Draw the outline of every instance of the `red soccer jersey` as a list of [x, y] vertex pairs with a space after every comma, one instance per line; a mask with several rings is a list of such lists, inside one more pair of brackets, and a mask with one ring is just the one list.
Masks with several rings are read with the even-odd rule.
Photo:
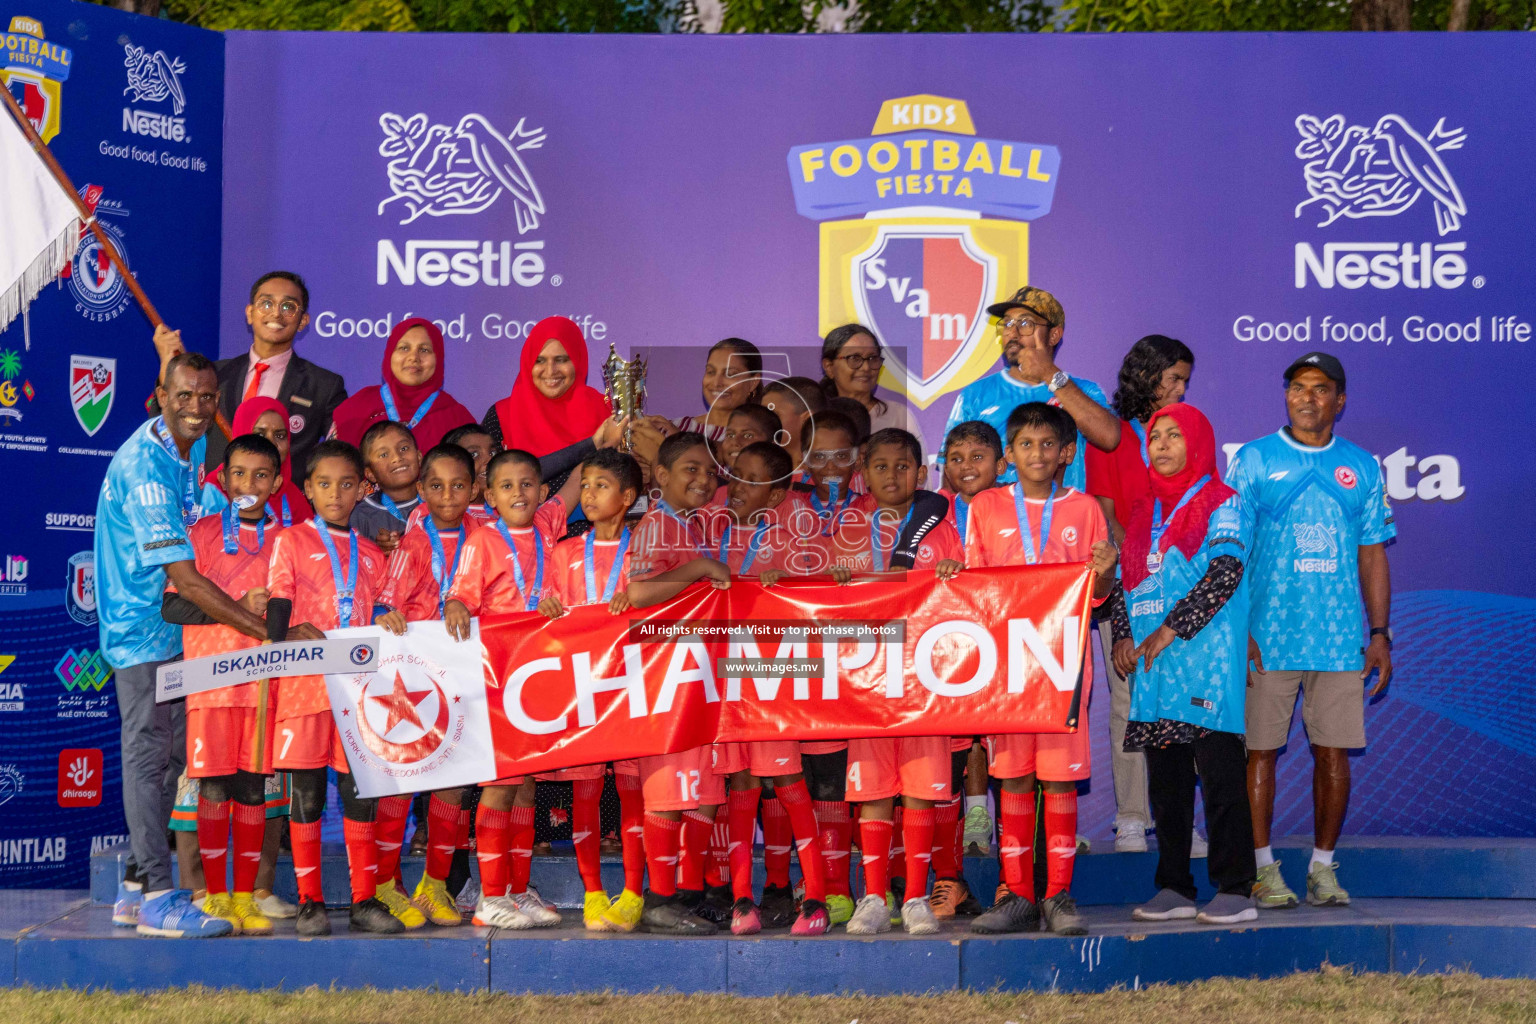
[[1132, 425], [1121, 420], [1119, 444], [1112, 452], [1103, 452], [1090, 444], [1085, 449], [1086, 490], [1091, 496], [1111, 498], [1115, 517], [1123, 527], [1128, 519], [1131, 508], [1139, 498], [1150, 495], [1149, 468], [1144, 458], [1141, 440]]
[[[448, 596], [463, 603], [472, 615], [513, 613], [531, 610], [548, 590], [551, 577], [550, 555], [553, 545], [537, 525], [515, 529], [507, 526], [506, 530], [513, 542], [513, 548], [509, 548], [499, 522], [481, 527], [470, 535], [460, 559], [459, 569]], [[519, 570], [523, 579], [523, 587], [519, 587], [517, 581]], [[545, 562], [541, 573], [539, 566], [541, 551]]]
[[[551, 590], [566, 609], [601, 602], [615, 569], [614, 562], [623, 538], [607, 541], [593, 538], [592, 593], [587, 590], [586, 540], [592, 533], [563, 540], [555, 546], [552, 558]], [[626, 549], [622, 563], [617, 567], [618, 578], [613, 584], [613, 594], [619, 594], [628, 588], [631, 551]], [[635, 538], [631, 530], [630, 547]]]
[[[269, 599], [288, 599], [293, 602], [292, 624], [307, 622], [322, 630], [371, 624], [374, 606], [385, 582], [385, 558], [376, 544], [358, 535], [358, 566], [350, 622], [339, 622], [339, 603], [333, 565], [319, 531], [328, 529], [343, 581], [351, 576], [349, 531], [329, 528], [318, 517], [301, 525], [282, 531], [274, 542], [268, 576]], [[279, 686], [278, 717], [283, 719], [329, 711], [329, 702], [322, 676], [283, 677]]]
[[[223, 515], [216, 514], [203, 517], [188, 530], [197, 570], [236, 602], [252, 589], [267, 587], [269, 565], [276, 539], [283, 529], [269, 516], [263, 530], [259, 530], [255, 524], [240, 523], [237, 550], [232, 554], [225, 551]], [[184, 657], [190, 659], [256, 647], [262, 642], [223, 624], [182, 626]], [[246, 683], [190, 695], [186, 699], [188, 709], [216, 707], [256, 707], [260, 683]], [[166, 591], [175, 592], [174, 585], [167, 583]]]
[[[378, 603], [400, 610], [410, 622], [440, 618], [440, 586], [433, 569], [431, 541], [424, 524], [419, 520], [402, 535], [399, 545], [389, 556], [386, 581]], [[450, 583], [460, 542], [460, 529], [439, 530], [443, 554], [442, 571]], [[467, 514], [462, 523], [466, 537], [478, 529]]]
[[[565, 534], [569, 511], [558, 496], [553, 496], [536, 509], [534, 525], [546, 538], [546, 543], [551, 546]], [[498, 518], [494, 510], [484, 503], [472, 503], [466, 510], [463, 521], [472, 534], [479, 526], [494, 525]], [[417, 527], [430, 512], [424, 500], [416, 506], [409, 515], [407, 529]]]
[[[898, 539], [900, 519], [888, 514], [881, 516], [878, 529], [872, 529], [872, 519], [879, 505], [871, 495], [860, 495], [852, 505], [849, 514], [840, 518], [838, 528], [822, 541], [827, 566], [842, 566], [856, 572], [875, 572], [874, 543], [878, 540], [881, 545], [881, 567], [890, 569], [890, 553]], [[958, 535], [948, 521], [942, 519], [922, 538], [912, 569], [930, 571], [941, 561], [948, 559], [964, 562], [965, 558], [964, 548]]]
[[680, 517], [654, 506], [645, 513], [635, 528], [632, 542], [629, 573], [632, 580], [643, 580], [678, 567], [698, 557], [713, 557], [696, 516]]
[[[965, 549], [967, 564], [972, 567], [1027, 565], [1015, 504], [1016, 484], [979, 493], [971, 505]], [[1073, 489], [1059, 491], [1052, 505], [1050, 532], [1038, 564], [1051, 564], [1091, 561], [1093, 543], [1108, 540], [1107, 522], [1096, 499]], [[1031, 536], [1038, 544], [1045, 505], [1044, 501], [1026, 499], [1025, 506]]]

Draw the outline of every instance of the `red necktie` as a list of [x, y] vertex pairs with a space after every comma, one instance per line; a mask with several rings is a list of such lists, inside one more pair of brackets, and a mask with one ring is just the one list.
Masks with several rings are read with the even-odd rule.
[[268, 364], [264, 362], [257, 362], [252, 366], [249, 377], [249, 381], [242, 401], [258, 396], [262, 377], [269, 368]]

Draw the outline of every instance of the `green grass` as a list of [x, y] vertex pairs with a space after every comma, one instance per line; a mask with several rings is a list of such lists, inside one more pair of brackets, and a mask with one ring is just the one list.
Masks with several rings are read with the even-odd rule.
[[253, 992], [196, 987], [137, 994], [28, 989], [0, 989], [0, 1022], [7, 1024], [504, 1024], [799, 1024], [1176, 1024], [1527, 1024], [1536, 1020], [1536, 981], [1485, 979], [1465, 974], [1429, 975], [1355, 974], [1347, 970], [1328, 969], [1271, 980], [1219, 980], [1089, 995], [976, 993], [951, 993], [922, 997], [782, 997], [755, 999], [714, 995], [566, 996], [453, 995], [416, 990], [398, 992], [352, 991]]

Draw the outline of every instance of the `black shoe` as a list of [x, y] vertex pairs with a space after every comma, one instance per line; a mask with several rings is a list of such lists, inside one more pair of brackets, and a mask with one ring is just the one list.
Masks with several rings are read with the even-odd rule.
[[989, 910], [972, 921], [971, 931], [981, 934], [1001, 934], [1038, 931], [1040, 922], [1039, 908], [1031, 901], [1009, 892]]
[[370, 898], [352, 903], [349, 918], [349, 930], [381, 934], [396, 934], [405, 932], [405, 925], [392, 914], [384, 903], [376, 898]]
[[[965, 896], [955, 907], [955, 916], [971, 918], [977, 917], [984, 913], [984, 909], [976, 898], [974, 894], [966, 884]], [[960, 880], [964, 885], [964, 879]]]
[[905, 902], [906, 880], [903, 876], [894, 877], [889, 880], [890, 889], [894, 896], [898, 908]]
[[329, 936], [332, 932], [331, 925], [323, 902], [310, 899], [301, 899], [296, 917], [296, 932], [299, 936], [308, 937]]
[[731, 921], [734, 902], [734, 895], [731, 885], [707, 886], [702, 900], [695, 910], [695, 914], [718, 925], [727, 925]]
[[647, 933], [680, 936], [704, 936], [716, 934], [717, 929], [714, 924], [690, 912], [687, 907], [674, 898], [660, 896], [647, 890], [644, 899], [644, 907], [638, 929]]
[[1040, 910], [1048, 930], [1056, 935], [1080, 936], [1088, 933], [1086, 922], [1079, 913], [1073, 897], [1065, 890], [1041, 901]]
[[762, 898], [759, 904], [762, 927], [766, 929], [788, 928], [796, 918], [796, 908], [793, 892], [790, 887], [769, 885], [764, 888]]

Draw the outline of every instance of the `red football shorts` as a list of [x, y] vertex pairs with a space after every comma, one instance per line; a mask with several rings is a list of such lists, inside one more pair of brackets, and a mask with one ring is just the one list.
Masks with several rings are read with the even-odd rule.
[[[723, 802], [724, 776], [715, 776], [711, 744], [670, 754], [638, 758], [645, 810], [650, 811], [679, 811], [695, 809], [702, 805]], [[713, 799], [718, 784], [720, 800]]]
[[329, 710], [280, 720], [276, 723], [275, 748], [271, 765], [278, 770], [299, 770], [330, 767], [343, 772], [349, 771], [342, 741]]
[[770, 778], [798, 774], [802, 772], [801, 755], [801, 744], [797, 741], [759, 741], [746, 743], [749, 769], [752, 775], [759, 778]]
[[258, 724], [258, 709], [254, 707], [197, 707], [186, 710], [186, 765], [188, 777], [195, 778], [226, 776], [241, 770], [263, 775], [272, 774], [275, 720], [269, 711], [263, 727]]
[[949, 799], [952, 787], [950, 737], [901, 737], [851, 740], [848, 745], [847, 799], [851, 802], [882, 800], [900, 795], [920, 799], [941, 801]]
[[600, 763], [595, 765], [578, 766], [561, 769], [548, 773], [540, 773], [535, 776], [536, 781], [547, 782], [568, 782], [588, 780], [601, 780], [605, 774], [605, 765]]
[[1034, 773], [1041, 781], [1063, 782], [1085, 780], [1091, 776], [1090, 743], [1086, 728], [1080, 727], [1075, 733], [1031, 733], [988, 736], [984, 738], [989, 764], [989, 775], [1002, 779], [1021, 778]]

